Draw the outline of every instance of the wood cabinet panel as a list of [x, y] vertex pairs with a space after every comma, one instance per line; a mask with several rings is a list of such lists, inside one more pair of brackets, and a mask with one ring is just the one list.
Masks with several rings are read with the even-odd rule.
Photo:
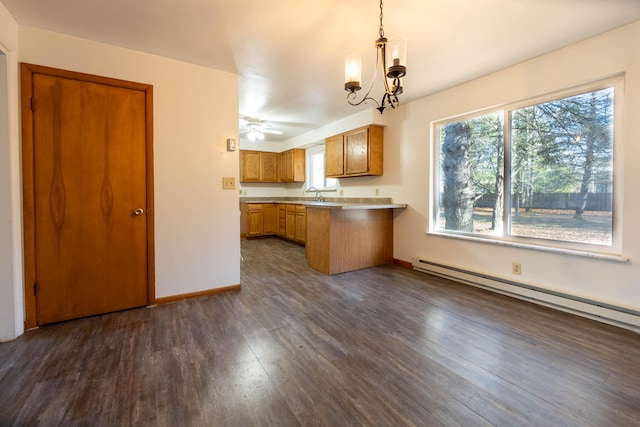
[[278, 182], [278, 154], [271, 152], [260, 152], [261, 176], [260, 182]]
[[245, 182], [258, 181], [260, 180], [260, 153], [256, 151], [251, 151], [241, 150], [240, 153], [241, 181]]
[[306, 253], [309, 267], [326, 274], [335, 274], [389, 263], [393, 262], [393, 209], [326, 209], [309, 207], [306, 214], [308, 219]]
[[246, 233], [247, 237], [252, 237], [259, 236], [263, 235], [263, 213], [261, 204], [252, 204], [248, 206], [246, 219], [247, 223], [247, 231]]
[[278, 234], [278, 204], [262, 204], [263, 226], [263, 235], [273, 235]]
[[296, 206], [295, 217], [295, 240], [299, 242], [305, 243], [306, 239], [306, 206]]
[[383, 175], [383, 126], [372, 125], [325, 139], [325, 177], [348, 177], [372, 175]]
[[283, 237], [285, 237], [286, 233], [286, 205], [284, 204], [279, 204], [278, 207], [278, 236]]
[[241, 238], [275, 235], [294, 241], [305, 243], [306, 239], [306, 207], [302, 205], [270, 203], [240, 203], [241, 217]]
[[345, 157], [344, 171], [346, 175], [358, 175], [367, 174], [369, 170], [369, 151], [368, 128], [353, 132], [344, 135]]
[[292, 240], [295, 240], [296, 235], [295, 216], [296, 214], [295, 209], [295, 205], [286, 205], [286, 221], [285, 234], [285, 238]]
[[281, 153], [279, 153], [279, 182], [304, 182], [306, 178], [305, 174], [306, 170], [305, 165], [305, 149], [292, 149]]
[[240, 178], [241, 182], [278, 182], [278, 153], [247, 150], [240, 150]]
[[240, 182], [304, 182], [306, 178], [305, 157], [305, 149], [292, 149], [281, 153], [249, 150], [240, 150]]
[[339, 177], [344, 175], [344, 156], [343, 135], [337, 135], [326, 139], [325, 144], [325, 177]]

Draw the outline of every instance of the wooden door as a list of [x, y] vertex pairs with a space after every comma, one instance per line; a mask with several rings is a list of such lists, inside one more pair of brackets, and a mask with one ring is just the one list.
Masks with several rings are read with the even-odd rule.
[[[147, 196], [149, 188], [147, 119], [148, 93], [144, 90], [84, 80], [85, 75], [52, 75], [45, 69], [31, 68], [31, 76], [31, 135], [31, 145], [33, 164], [25, 167], [24, 173], [33, 172], [32, 180], [25, 177], [25, 200], [25, 217], [33, 202], [33, 217], [25, 220], [25, 229], [33, 223], [33, 254], [35, 283], [36, 324], [44, 324], [147, 305], [153, 293], [149, 286], [149, 217], [150, 201]], [[33, 194], [27, 194], [29, 183], [33, 185]], [[25, 242], [25, 254], [31, 243]], [[26, 93], [23, 87], [23, 105]]]
[[344, 174], [344, 156], [343, 135], [339, 135], [325, 139], [325, 177], [340, 176]]
[[240, 150], [241, 182], [260, 181], [261, 177], [260, 152], [254, 151]]
[[278, 209], [276, 204], [263, 204], [263, 234], [268, 235], [273, 235], [278, 233], [278, 224], [279, 226], [278, 217]]
[[263, 205], [259, 204], [249, 204], [247, 211], [247, 236], [263, 236]]
[[296, 229], [295, 222], [296, 216], [295, 205], [286, 205], [286, 210], [285, 233], [285, 237], [291, 240], [295, 240], [296, 234]]
[[306, 239], [306, 207], [302, 206], [296, 206], [295, 231], [295, 240], [300, 242], [305, 243]]
[[345, 135], [345, 156], [344, 173], [350, 175], [367, 174], [369, 166], [368, 128], [351, 133]]
[[280, 162], [279, 166], [280, 172], [280, 182], [293, 182], [294, 178], [293, 150], [289, 150], [279, 154]]
[[260, 152], [260, 161], [261, 173], [260, 180], [264, 182], [278, 182], [278, 153], [272, 152]]

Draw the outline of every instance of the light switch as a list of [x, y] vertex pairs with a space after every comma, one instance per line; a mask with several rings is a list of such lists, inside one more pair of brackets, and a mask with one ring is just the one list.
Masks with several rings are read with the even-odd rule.
[[222, 185], [223, 189], [228, 190], [234, 190], [235, 188], [235, 177], [223, 177], [222, 180]]

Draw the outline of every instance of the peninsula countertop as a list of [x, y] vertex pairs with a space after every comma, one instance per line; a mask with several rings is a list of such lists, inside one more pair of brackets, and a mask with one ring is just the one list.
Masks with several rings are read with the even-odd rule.
[[292, 200], [272, 199], [250, 199], [242, 200], [241, 198], [240, 203], [255, 204], [264, 204], [273, 203], [284, 204], [301, 205], [314, 208], [337, 209], [349, 210], [354, 209], [403, 209], [407, 207], [407, 204], [394, 203], [386, 199], [382, 199], [378, 200], [374, 199], [345, 199], [345, 201], [338, 201], [334, 200], [328, 201], [320, 201], [309, 199], [296, 199]]

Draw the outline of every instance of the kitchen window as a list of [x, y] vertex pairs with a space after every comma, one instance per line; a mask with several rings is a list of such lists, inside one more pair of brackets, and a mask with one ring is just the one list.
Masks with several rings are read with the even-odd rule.
[[615, 177], [620, 175], [621, 164], [615, 156], [619, 130], [623, 77], [616, 77], [559, 93], [434, 123], [434, 156], [436, 163], [434, 178], [432, 232], [454, 236], [473, 237], [503, 242], [513, 242], [544, 247], [579, 249], [591, 252], [616, 253], [621, 247], [617, 226], [621, 223], [620, 212], [615, 206]]
[[307, 187], [313, 187], [322, 190], [335, 190], [337, 186], [337, 179], [333, 178], [325, 178], [325, 147], [323, 145], [307, 149]]

